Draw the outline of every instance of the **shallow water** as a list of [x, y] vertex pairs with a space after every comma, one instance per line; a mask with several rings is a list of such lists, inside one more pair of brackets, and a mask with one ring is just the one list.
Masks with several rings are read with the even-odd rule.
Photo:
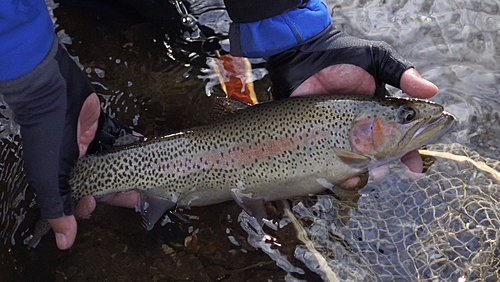
[[[254, 234], [251, 219], [244, 217], [234, 202], [183, 211], [169, 217], [174, 221], [147, 233], [140, 225], [139, 216], [130, 210], [100, 206], [91, 220], [80, 222], [76, 245], [70, 252], [57, 252], [51, 235], [46, 236], [36, 251], [27, 251], [24, 242], [32, 230], [37, 214], [32, 195], [23, 178], [18, 128], [13, 122], [8, 108], [0, 105], [0, 159], [0, 223], [1, 257], [0, 272], [4, 280], [111, 281], [285, 281], [303, 280], [320, 281], [325, 275], [315, 269], [313, 260], [305, 259], [307, 252], [299, 245], [290, 223], [277, 232], [268, 227], [264, 231], [278, 239], [279, 246], [271, 241], [261, 241], [260, 234]], [[196, 35], [181, 29], [176, 12], [168, 5], [158, 9], [153, 16], [145, 3], [129, 9], [110, 2], [63, 2], [55, 11], [58, 34], [68, 45], [70, 53], [76, 56], [101, 95], [103, 106], [110, 115], [148, 136], [159, 135], [205, 123], [209, 119], [212, 101], [206, 94], [216, 95], [221, 93], [214, 71], [206, 64], [209, 57], [201, 51]], [[456, 133], [450, 135], [443, 141], [460, 143], [484, 157], [499, 159], [500, 145], [497, 141], [500, 134], [500, 1], [397, 1], [376, 1], [329, 1], [335, 26], [354, 36], [388, 42], [417, 68], [423, 76], [436, 83], [441, 91], [432, 100], [443, 105], [459, 119], [460, 123]], [[220, 1], [190, 1], [190, 9], [203, 25], [202, 30], [208, 36], [223, 36], [228, 30], [228, 21]], [[354, 218], [363, 212], [363, 205], [371, 198], [362, 198], [357, 212], [355, 203], [347, 201], [338, 209]], [[266, 77], [255, 82], [256, 91], [266, 100], [269, 81]], [[315, 199], [305, 203], [306, 212], [298, 205], [293, 209], [299, 214], [314, 210]], [[382, 274], [376, 271], [382, 281], [395, 277], [391, 269], [384, 269]], [[256, 77], [265, 75], [262, 62], [253, 64]], [[277, 203], [275, 218], [281, 219], [281, 204]], [[338, 232], [340, 236], [354, 232], [353, 228]], [[331, 201], [320, 197], [318, 201], [327, 206]], [[416, 281], [401, 274], [401, 281]], [[362, 260], [337, 253], [351, 260]], [[498, 231], [492, 240], [499, 240]], [[360, 266], [358, 274], [364, 273]], [[334, 245], [340, 242], [327, 241]]]

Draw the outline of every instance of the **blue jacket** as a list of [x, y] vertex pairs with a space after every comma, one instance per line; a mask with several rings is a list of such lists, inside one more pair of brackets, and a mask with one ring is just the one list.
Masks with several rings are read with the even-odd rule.
[[[54, 39], [54, 29], [45, 4], [43, 0], [3, 0], [0, 4], [0, 82], [20, 77], [30, 71], [41, 62], [48, 52]], [[318, 34], [322, 31], [332, 22], [326, 6], [321, 0], [309, 0], [303, 9], [295, 9], [281, 15], [260, 21], [240, 24], [236, 23], [232, 25], [230, 33], [231, 41], [231, 53], [236, 56], [257, 57], [267, 57], [278, 53], [300, 44]]]
[[0, 3], [0, 81], [8, 80], [20, 77], [33, 69], [44, 59], [51, 47], [54, 39], [54, 28], [44, 1], [42, 0], [2, 0]]
[[307, 4], [302, 8], [297, 8], [276, 16], [258, 21], [246, 23], [232, 23], [229, 32], [231, 54], [235, 56], [254, 57], [269, 57], [299, 45], [319, 34], [329, 26], [332, 20], [326, 5], [322, 0], [301, 0]]

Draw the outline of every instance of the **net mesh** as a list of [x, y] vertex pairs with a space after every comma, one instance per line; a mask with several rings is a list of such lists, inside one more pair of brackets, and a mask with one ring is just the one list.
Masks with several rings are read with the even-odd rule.
[[[498, 182], [500, 171], [500, 161], [482, 157], [464, 146], [457, 144], [446, 145], [440, 144], [427, 147], [429, 151], [450, 153], [454, 155], [468, 157], [468, 161], [438, 158], [423, 176], [416, 179], [401, 176], [404, 171], [399, 164], [392, 167], [388, 176], [381, 181], [371, 181], [359, 191], [361, 195], [356, 205], [351, 201], [343, 201], [331, 195], [318, 196], [315, 202], [297, 202], [292, 209], [305, 228], [316, 249], [326, 258], [328, 265], [340, 281], [500, 281], [500, 248], [498, 243], [500, 231], [500, 186]], [[314, 259], [303, 245], [296, 248], [295, 256], [311, 268], [315, 268]], [[475, 166], [473, 162], [488, 165], [481, 167]]]

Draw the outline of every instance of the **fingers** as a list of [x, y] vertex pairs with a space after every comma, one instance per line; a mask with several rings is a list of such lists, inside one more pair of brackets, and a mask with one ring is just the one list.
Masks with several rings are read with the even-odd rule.
[[375, 91], [375, 78], [363, 69], [357, 66], [349, 64], [339, 64], [327, 67], [307, 79], [294, 90], [291, 96], [301, 96], [315, 94], [329, 94], [333, 93], [338, 94], [356, 94], [373, 95]]
[[[133, 190], [132, 191], [113, 193], [100, 198], [99, 201], [104, 203], [110, 205], [128, 208], [135, 208], [139, 202], [139, 193]], [[90, 195], [87, 195], [80, 200], [75, 207], [75, 215], [77, 218], [86, 219], [90, 218], [91, 213], [95, 210], [96, 206], [96, 201], [94, 197]]]
[[355, 189], [359, 186], [358, 185], [361, 181], [360, 177], [358, 176], [356, 176], [346, 180], [339, 185], [342, 189], [348, 190]]
[[[56, 241], [57, 247], [61, 250], [65, 250], [70, 248], [74, 243], [77, 231], [77, 225], [76, 221], [75, 216], [71, 215], [55, 219], [49, 219], [48, 221], [53, 230], [55, 234]], [[91, 196], [86, 196], [78, 202], [75, 208], [75, 215], [80, 218], [89, 218], [91, 213], [93, 212], [96, 206], [95, 199]]]
[[[401, 161], [408, 167], [411, 172], [418, 173], [422, 173], [423, 169], [423, 161], [417, 149], [408, 153], [401, 158]], [[363, 174], [363, 175], [350, 178], [346, 180], [339, 185], [342, 189], [351, 190], [356, 190], [365, 186], [368, 180], [368, 174]], [[370, 177], [374, 179], [383, 178], [389, 172], [387, 166], [381, 166], [370, 171]]]
[[79, 201], [75, 207], [75, 216], [79, 218], [87, 219], [90, 218], [91, 213], [95, 210], [96, 206], [96, 202], [93, 196], [88, 195], [84, 197]]
[[131, 191], [121, 192], [115, 193], [107, 195], [99, 199], [100, 202], [103, 202], [109, 205], [110, 205], [129, 208], [134, 208], [138, 205], [139, 201], [140, 198], [139, 193], [134, 190], [129, 190]]
[[96, 131], [98, 127], [98, 123], [100, 112], [100, 103], [97, 94], [93, 93], [87, 97], [83, 105], [79, 115], [77, 126], [77, 134], [79, 150], [79, 158], [83, 157], [87, 150], [89, 145], [94, 138]]
[[421, 173], [423, 170], [423, 161], [420, 155], [417, 150], [415, 150], [408, 153], [400, 159], [412, 172]]
[[[353, 65], [343, 64], [330, 66], [324, 69], [309, 78], [298, 87], [294, 91], [291, 96], [300, 96], [314, 94], [325, 94], [329, 93], [346, 94], [363, 94], [372, 95], [375, 91], [375, 80], [368, 72], [361, 68]], [[437, 86], [431, 82], [421, 77], [416, 69], [410, 68], [405, 71], [401, 77], [400, 86], [403, 91], [412, 97], [424, 99], [432, 97], [437, 94], [438, 90]]]
[[424, 99], [432, 97], [437, 94], [438, 90], [437, 86], [431, 82], [421, 77], [417, 70], [413, 68], [410, 68], [405, 71], [402, 76], [400, 82], [401, 90], [411, 96], [417, 98], [422, 98]]
[[[67, 216], [55, 219], [49, 219], [48, 221], [55, 234], [57, 247], [61, 250], [69, 249], [74, 243], [77, 231], [77, 225], [75, 217], [76, 216], [80, 218], [89, 218], [91, 214], [96, 208], [96, 199], [92, 196], [89, 195], [82, 198], [75, 207], [75, 216]], [[140, 194], [135, 191], [122, 192], [108, 195], [104, 201], [108, 204], [123, 207], [134, 208], [138, 203]]]
[[74, 216], [65, 216], [60, 218], [54, 219], [49, 219], [48, 221], [55, 234], [56, 241], [57, 247], [61, 250], [65, 250], [70, 248], [74, 243], [77, 231], [77, 224]]
[[339, 185], [342, 189], [349, 190], [358, 190], [365, 186], [367, 184], [369, 176], [369, 173], [365, 173], [360, 175], [359, 175], [346, 180]]

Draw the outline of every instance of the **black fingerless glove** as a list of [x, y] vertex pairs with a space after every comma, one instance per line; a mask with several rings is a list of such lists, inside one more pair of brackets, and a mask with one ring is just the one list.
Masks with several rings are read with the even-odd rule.
[[24, 166], [28, 183], [36, 191], [36, 200], [41, 209], [42, 217], [49, 219], [57, 218], [73, 214], [73, 205], [71, 197], [71, 188], [68, 182], [71, 171], [79, 157], [79, 150], [77, 142], [77, 124], [80, 111], [85, 100], [93, 91], [89, 82], [56, 38], [47, 56], [30, 72], [16, 79], [0, 82], [0, 92], [13, 112], [16, 122], [20, 124], [22, 137]]
[[87, 150], [87, 154], [92, 154], [100, 152], [104, 150], [111, 149], [114, 145], [115, 140], [120, 137], [124, 136], [128, 134], [133, 134], [131, 129], [115, 121], [110, 117], [102, 110], [101, 111], [98, 123], [98, 127], [96, 131], [96, 134], [93, 140], [89, 145]]
[[[24, 165], [29, 185], [36, 191], [36, 200], [41, 209], [42, 217], [51, 219], [73, 214], [73, 203], [69, 181], [72, 170], [76, 164], [79, 154], [77, 135], [77, 124], [81, 109], [87, 97], [94, 92], [91, 84], [68, 54], [62, 45], [56, 39], [51, 49], [44, 60], [32, 71], [16, 79], [0, 82], [0, 92], [13, 112], [16, 122], [20, 124], [23, 146]], [[117, 137], [133, 131], [115, 122], [101, 111], [98, 128], [92, 146], [94, 152], [99, 151], [106, 145], [111, 145]]]
[[275, 99], [287, 97], [305, 80], [327, 67], [339, 64], [351, 64], [362, 68], [372, 75], [375, 79], [378, 93], [385, 93], [385, 83], [400, 88], [400, 80], [404, 71], [412, 67], [391, 46], [384, 42], [364, 40], [347, 35], [335, 29], [330, 25], [327, 29], [300, 45], [267, 58], [267, 67], [273, 85], [272, 90]]

